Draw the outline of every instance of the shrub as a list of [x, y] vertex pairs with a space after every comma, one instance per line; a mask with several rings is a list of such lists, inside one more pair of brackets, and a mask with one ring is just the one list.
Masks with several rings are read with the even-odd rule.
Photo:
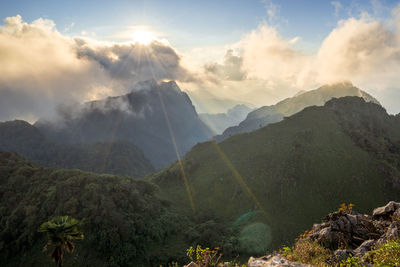
[[361, 267], [364, 265], [360, 263], [360, 258], [352, 255], [349, 256], [351, 257], [349, 257], [345, 260], [340, 263], [340, 267]]
[[218, 264], [221, 258], [222, 254], [217, 252], [219, 252], [219, 248], [217, 248], [213, 250], [211, 250], [208, 248], [203, 249], [203, 248], [199, 245], [198, 244], [195, 250], [192, 246], [187, 250], [187, 255], [191, 260], [195, 262], [201, 267], [211, 267], [218, 266]]
[[289, 261], [296, 261], [301, 263], [314, 265], [317, 266], [326, 266], [326, 260], [332, 255], [331, 251], [323, 247], [316, 242], [305, 239], [297, 241], [293, 248], [289, 248], [283, 249], [283, 253]]
[[400, 242], [398, 241], [387, 241], [387, 242], [383, 244], [377, 249], [369, 252], [366, 256], [366, 261], [370, 263], [372, 263], [377, 266], [400, 266]]

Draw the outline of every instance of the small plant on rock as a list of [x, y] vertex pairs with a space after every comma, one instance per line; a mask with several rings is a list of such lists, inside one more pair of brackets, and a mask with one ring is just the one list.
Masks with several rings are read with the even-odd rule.
[[296, 238], [296, 241], [300, 241], [308, 238], [308, 236], [310, 236], [313, 232], [313, 230], [305, 230], [305, 232], [300, 234], [299, 237]]
[[291, 254], [292, 253], [292, 249], [289, 247], [286, 246], [281, 249], [281, 253], [285, 256], [287, 256]]
[[349, 204], [342, 203], [339, 208], [338, 211], [349, 212], [351, 212], [355, 206], [355, 205], [351, 203]]
[[219, 248], [213, 249], [215, 250], [211, 250], [207, 248], [202, 249], [200, 245], [197, 245], [196, 249], [191, 246], [187, 251], [187, 255], [192, 261], [196, 263], [201, 267], [214, 267], [218, 266], [218, 264], [222, 256], [222, 253], [219, 253]]
[[360, 267], [364, 266], [360, 263], [360, 258], [352, 255], [350, 253], [350, 257], [349, 257], [345, 260], [340, 263], [340, 267]]

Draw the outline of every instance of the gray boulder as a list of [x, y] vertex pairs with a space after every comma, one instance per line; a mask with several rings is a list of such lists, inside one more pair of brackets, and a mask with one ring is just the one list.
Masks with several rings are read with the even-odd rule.
[[283, 257], [284, 256], [278, 254], [273, 256], [274, 255], [265, 256], [260, 258], [256, 258], [250, 257], [250, 258], [247, 265], [249, 267], [269, 267], [273, 266], [276, 267], [311, 267], [311, 265], [307, 265], [299, 263], [289, 261]]
[[368, 252], [372, 250], [375, 246], [376, 242], [376, 240], [371, 239], [366, 241], [365, 241], [357, 248], [353, 251], [353, 255], [354, 255], [361, 258], [362, 257]]
[[400, 203], [392, 201], [389, 202], [389, 203], [382, 207], [377, 207], [379, 208], [374, 209], [373, 214], [374, 217], [389, 216], [393, 215], [400, 207]]

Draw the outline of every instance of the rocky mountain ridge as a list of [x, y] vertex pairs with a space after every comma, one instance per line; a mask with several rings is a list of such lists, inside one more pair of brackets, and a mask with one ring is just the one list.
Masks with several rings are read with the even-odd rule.
[[328, 101], [333, 98], [338, 98], [348, 96], [357, 96], [363, 98], [365, 101], [380, 104], [374, 97], [354, 86], [349, 82], [345, 82], [328, 85], [324, 85], [314, 90], [308, 91], [301, 91], [294, 96], [283, 100], [274, 105], [261, 107], [249, 113], [245, 120], [244, 120], [237, 125], [226, 129], [221, 135], [214, 137], [219, 142], [233, 135], [241, 133], [247, 133], [265, 126], [271, 123], [274, 123], [282, 120], [286, 116], [290, 116], [309, 106], [322, 106]]

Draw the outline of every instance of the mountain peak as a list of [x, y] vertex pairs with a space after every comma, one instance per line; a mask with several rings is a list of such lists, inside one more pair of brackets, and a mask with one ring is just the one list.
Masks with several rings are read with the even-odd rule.
[[226, 129], [221, 136], [217, 136], [216, 140], [221, 141], [234, 134], [249, 132], [265, 126], [271, 123], [277, 122], [281, 120], [286, 116], [290, 116], [310, 106], [322, 106], [328, 101], [334, 98], [339, 98], [349, 96], [353, 96], [362, 98], [367, 102], [371, 102], [380, 105], [380, 103], [372, 96], [356, 87], [350, 81], [337, 82], [339, 83], [326, 84], [316, 89], [304, 92], [300, 92], [294, 96], [283, 100], [274, 105], [262, 107], [249, 113], [246, 119], [237, 126], [231, 127]]
[[354, 87], [354, 86], [351, 81], [346, 80], [344, 81], [329, 83], [327, 83], [321, 86], [322, 87]]
[[150, 89], [154, 88], [155, 87], [159, 85], [155, 79], [151, 79], [149, 80], [141, 81], [136, 83], [133, 87], [133, 91], [143, 90]]
[[179, 92], [181, 92], [181, 90], [177, 84], [176, 81], [170, 80], [172, 81], [162, 81], [158, 82], [154, 79], [149, 79], [151, 80], [141, 81], [139, 82], [134, 85], [133, 88], [132, 92], [143, 90], [152, 90], [158, 88], [162, 90], [173, 90]]

